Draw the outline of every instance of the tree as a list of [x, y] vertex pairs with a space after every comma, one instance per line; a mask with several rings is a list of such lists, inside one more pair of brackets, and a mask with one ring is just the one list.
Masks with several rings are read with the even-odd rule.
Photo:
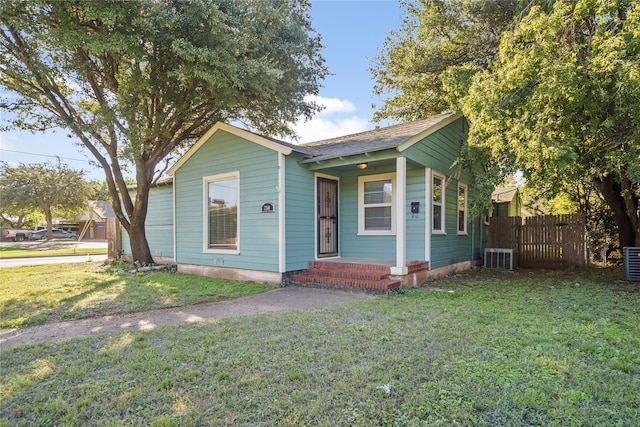
[[52, 238], [53, 213], [65, 215], [73, 214], [86, 209], [88, 205], [89, 188], [83, 177], [85, 171], [72, 169], [59, 162], [55, 164], [47, 163], [11, 166], [6, 162], [0, 162], [0, 198], [3, 203], [3, 207], [9, 211], [38, 211], [44, 214], [47, 225], [47, 238]]
[[[301, 117], [309, 118], [321, 108], [304, 96], [318, 93], [320, 83], [327, 73], [320, 53], [320, 36], [314, 35], [305, 0], [254, 1], [250, 0], [171, 0], [89, 1], [6, 0], [0, 4], [0, 85], [18, 95], [17, 99], [6, 99], [2, 105], [4, 109], [17, 114], [11, 124], [24, 129], [38, 130], [53, 126], [65, 128], [89, 151], [104, 170], [116, 216], [130, 237], [133, 258], [143, 263], [152, 263], [144, 228], [150, 185], [166, 170], [171, 154], [190, 145], [217, 121], [241, 121], [254, 130], [270, 135], [290, 134], [289, 124]], [[133, 167], [136, 183], [136, 202], [129, 195], [123, 172]]]
[[534, 6], [515, 28], [503, 35], [499, 53], [489, 70], [476, 74], [466, 96], [459, 103], [471, 123], [469, 140], [472, 146], [485, 149], [485, 167], [507, 173], [519, 168], [531, 185], [545, 186], [557, 191], [566, 183], [587, 181], [599, 191], [615, 217], [621, 246], [640, 246], [640, 40], [640, 3], [632, 0], [578, 0], [556, 2], [550, 13]]
[[401, 30], [388, 34], [380, 55], [375, 58], [371, 71], [376, 82], [374, 91], [378, 96], [389, 92], [394, 95], [385, 100], [384, 106], [375, 113], [375, 120], [392, 117], [403, 120], [414, 120], [440, 113], [449, 108], [449, 95], [442, 86], [441, 74], [452, 67], [464, 72], [486, 69], [497, 53], [501, 34], [530, 1], [508, 0], [471, 1], [467, 0], [402, 0], [402, 4], [406, 11]]

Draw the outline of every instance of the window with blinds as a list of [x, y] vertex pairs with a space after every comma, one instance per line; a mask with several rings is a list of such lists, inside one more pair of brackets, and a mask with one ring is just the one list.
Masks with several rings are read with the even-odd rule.
[[205, 182], [207, 206], [207, 212], [206, 249], [216, 250], [216, 249], [237, 251], [238, 247], [239, 224], [238, 217], [239, 180], [237, 171], [236, 173], [220, 175], [205, 178]]

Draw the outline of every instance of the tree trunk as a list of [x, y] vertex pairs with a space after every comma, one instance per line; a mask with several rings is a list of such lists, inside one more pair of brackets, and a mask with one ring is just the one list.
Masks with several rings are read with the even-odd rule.
[[46, 230], [47, 240], [51, 240], [53, 238], [52, 231], [53, 225], [51, 207], [52, 206], [46, 205], [44, 210], [47, 227]]
[[[135, 202], [132, 202], [124, 179], [118, 169], [111, 175], [111, 169], [107, 166], [103, 167], [107, 173], [107, 182], [113, 201], [113, 206], [116, 217], [129, 236], [130, 247], [133, 261], [146, 265], [154, 263], [146, 236], [145, 224], [148, 207], [148, 200], [150, 184], [150, 179], [145, 178], [147, 173], [145, 172], [137, 174], [137, 185], [135, 197]], [[122, 189], [123, 194], [119, 194], [118, 189]], [[109, 182], [109, 177], [113, 178]]]
[[144, 221], [141, 224], [136, 221], [135, 226], [133, 220], [128, 231], [133, 260], [145, 265], [154, 263], [146, 236]]
[[595, 181], [596, 185], [614, 214], [615, 219], [618, 227], [619, 242], [620, 248], [631, 246], [640, 246], [640, 230], [638, 226], [634, 227], [634, 223], [638, 224], [637, 217], [635, 220], [627, 215], [628, 210], [625, 203], [625, 200], [622, 195], [622, 188], [620, 184], [615, 181], [613, 176], [609, 175]]

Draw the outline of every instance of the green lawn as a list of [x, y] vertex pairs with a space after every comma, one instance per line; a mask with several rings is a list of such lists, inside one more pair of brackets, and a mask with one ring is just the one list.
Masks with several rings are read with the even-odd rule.
[[99, 262], [85, 263], [74, 264], [36, 265], [0, 269], [0, 327], [10, 327], [31, 326], [53, 321], [78, 319], [102, 315], [118, 314], [172, 307], [231, 298], [272, 289], [270, 285], [251, 285], [233, 281], [163, 272], [142, 273], [138, 274], [112, 272]]
[[107, 248], [70, 248], [48, 249], [34, 249], [14, 247], [2, 247], [0, 250], [0, 258], [17, 257], [36, 257], [60, 255], [82, 255], [91, 254], [89, 255], [103, 254], [107, 254]]
[[299, 426], [417, 426], [640, 426], [640, 284], [620, 280], [620, 270], [560, 272], [526, 271], [513, 274], [480, 272], [438, 280], [430, 290], [413, 290], [404, 294], [320, 308], [305, 312], [293, 311], [199, 323], [167, 326], [146, 332], [126, 332], [64, 342], [16, 347], [4, 350], [0, 362], [0, 425], [143, 426], [260, 425]]

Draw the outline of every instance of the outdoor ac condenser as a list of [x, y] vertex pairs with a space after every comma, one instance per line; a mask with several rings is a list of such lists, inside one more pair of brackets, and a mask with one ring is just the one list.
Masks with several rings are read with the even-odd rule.
[[490, 269], [513, 270], [513, 249], [497, 248], [485, 248], [484, 257], [484, 267]]
[[623, 249], [624, 261], [625, 279], [631, 281], [640, 281], [640, 247], [626, 247]]

